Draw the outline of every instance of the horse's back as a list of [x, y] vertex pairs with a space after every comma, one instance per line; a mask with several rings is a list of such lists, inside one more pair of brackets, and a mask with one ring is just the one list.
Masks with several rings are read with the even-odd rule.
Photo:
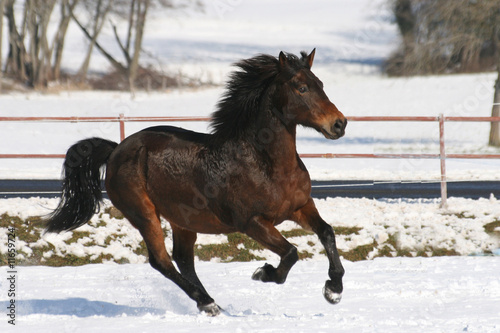
[[156, 126], [144, 129], [128, 137], [118, 145], [111, 155], [108, 162], [107, 169], [107, 178], [120, 174], [125, 177], [127, 173], [134, 171], [145, 172], [144, 177], [151, 176], [147, 171], [152, 168], [158, 167], [158, 174], [168, 174], [170, 170], [173, 175], [177, 175], [181, 169], [192, 169], [197, 160], [196, 156], [198, 152], [204, 148], [209, 139], [209, 135], [180, 128], [171, 126]]
[[153, 126], [155, 127], [150, 127], [142, 130], [135, 134], [139, 134], [149, 133], [153, 134], [154, 133], [168, 137], [174, 137], [187, 142], [200, 143], [206, 143], [211, 135], [207, 134], [193, 131], [178, 127], [172, 126]]

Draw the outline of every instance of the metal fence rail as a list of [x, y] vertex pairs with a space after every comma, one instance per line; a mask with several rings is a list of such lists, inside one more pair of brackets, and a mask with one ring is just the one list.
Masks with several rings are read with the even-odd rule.
[[[446, 159], [500, 159], [500, 154], [446, 154], [445, 148], [444, 127], [445, 122], [500, 122], [500, 117], [458, 117], [454, 116], [446, 117], [442, 115], [437, 116], [357, 116], [347, 117], [348, 121], [373, 122], [438, 122], [439, 126], [439, 132], [440, 150], [439, 154], [369, 154], [359, 153], [355, 154], [339, 153], [300, 154], [300, 158], [363, 158], [386, 159], [440, 159], [441, 175], [441, 205], [445, 207], [447, 196], [446, 165]], [[175, 122], [210, 121], [210, 117], [127, 117], [121, 114], [117, 117], [0, 117], [0, 122], [4, 121], [11, 122], [70, 122], [74, 123], [83, 122], [119, 122], [120, 140], [125, 140], [125, 122]], [[22, 158], [40, 159], [49, 158], [64, 158], [65, 154], [0, 154], [0, 158], [7, 158], [11, 159]]]

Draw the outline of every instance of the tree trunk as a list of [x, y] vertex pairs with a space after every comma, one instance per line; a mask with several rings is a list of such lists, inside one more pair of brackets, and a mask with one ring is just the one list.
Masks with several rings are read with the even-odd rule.
[[26, 10], [28, 14], [27, 17], [27, 31], [30, 37], [29, 42], [29, 60], [29, 64], [27, 72], [27, 84], [32, 87], [34, 87], [35, 83], [38, 79], [39, 75], [39, 57], [38, 59], [40, 41], [38, 37], [39, 35], [39, 28], [37, 20], [35, 11], [33, 7], [33, 1], [27, 0], [25, 3]]
[[[23, 39], [19, 33], [16, 23], [14, 9], [14, 4], [15, 0], [7, 0], [5, 7], [4, 13], [8, 23], [9, 35], [9, 50], [5, 70], [10, 72], [14, 76], [23, 81], [26, 80], [26, 73], [25, 66], [26, 52]], [[23, 30], [26, 17], [23, 19]], [[23, 14], [26, 16], [26, 10]]]
[[413, 43], [415, 24], [416, 19], [414, 14], [412, 10], [411, 0], [396, 0], [394, 5], [393, 10], [397, 24], [401, 34], [403, 42], [405, 55], [410, 52]]
[[[495, 83], [494, 97], [493, 101], [492, 112], [492, 117], [500, 117], [500, 27], [493, 35], [494, 44], [497, 50], [499, 50], [497, 54], [497, 73], [498, 71], [497, 79]], [[491, 124], [489, 141], [489, 145], [493, 146], [500, 147], [500, 122], [492, 122]]]
[[87, 53], [78, 72], [78, 76], [81, 81], [85, 80], [87, 75], [93, 50], [96, 43], [98, 37], [104, 25], [107, 16], [112, 6], [113, 1], [109, 1], [103, 11], [102, 8], [103, 4], [103, 0], [98, 0], [93, 18], [94, 23], [92, 27], [92, 37], [89, 42]]
[[71, 3], [67, 0], [63, 0], [60, 6], [61, 10], [61, 19], [55, 39], [53, 45], [55, 52], [54, 64], [52, 68], [53, 76], [55, 80], [60, 80], [60, 71], [65, 40], [66, 35], [69, 25], [71, 18], [71, 13], [77, 4], [79, 0], [75, 0]]
[[4, 10], [5, 0], [0, 0], [0, 94], [2, 91], [3, 69], [2, 56], [3, 30], [3, 22]]
[[129, 65], [128, 74], [130, 91], [133, 93], [135, 88], [134, 84], [137, 74], [139, 66], [139, 59], [142, 46], [142, 42], [144, 31], [147, 13], [149, 5], [149, 0], [139, 0], [137, 7], [137, 16], [135, 24], [135, 29], [134, 52]]
[[[500, 117], [500, 64], [498, 67], [498, 75], [497, 79], [495, 83], [495, 88], [493, 104], [492, 111], [492, 117]], [[500, 122], [492, 122], [490, 132], [489, 145], [493, 146], [500, 147]]]

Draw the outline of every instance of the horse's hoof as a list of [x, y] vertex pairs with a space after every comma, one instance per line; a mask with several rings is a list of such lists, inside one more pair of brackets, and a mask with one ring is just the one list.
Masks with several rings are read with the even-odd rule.
[[271, 276], [273, 271], [276, 269], [273, 266], [266, 263], [263, 267], [258, 268], [253, 274], [252, 277], [253, 280], [265, 282], [269, 282], [273, 281]]
[[252, 278], [252, 279], [257, 281], [261, 281], [261, 280], [265, 274], [264, 268], [260, 267], [253, 273]]
[[340, 302], [342, 297], [342, 294], [340, 293], [336, 293], [334, 292], [325, 285], [323, 288], [323, 294], [326, 300], [331, 304], [336, 304]]
[[204, 313], [209, 316], [213, 317], [219, 315], [221, 311], [221, 308], [215, 303], [214, 302], [207, 304], [198, 306], [198, 308], [200, 311], [200, 312]]

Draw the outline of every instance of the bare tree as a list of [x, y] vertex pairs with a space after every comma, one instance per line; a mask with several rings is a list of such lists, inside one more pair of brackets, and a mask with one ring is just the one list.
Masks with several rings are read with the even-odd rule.
[[388, 74], [405, 75], [454, 72], [470, 72], [495, 68], [498, 52], [495, 35], [498, 34], [500, 1], [482, 0], [391, 0], [394, 16], [402, 37], [402, 46], [394, 56], [395, 64], [389, 61]]
[[[452, 32], [456, 52], [462, 71], [474, 71], [482, 69], [480, 61], [481, 57], [488, 67], [489, 63], [496, 65], [497, 74], [498, 73], [495, 85], [492, 110], [492, 116], [500, 116], [500, 75], [500, 1], [482, 0], [471, 1], [465, 0], [447, 0], [449, 8], [440, 7], [440, 11], [448, 31]], [[493, 146], [500, 146], [500, 124], [492, 121], [490, 131], [489, 144]]]
[[[497, 66], [498, 75], [495, 83], [494, 96], [492, 110], [492, 117], [500, 117], [500, 56]], [[489, 144], [493, 146], [500, 147], [500, 122], [492, 122], [490, 131]]]
[[4, 9], [6, 1], [4, 0], [0, 0], [0, 94], [2, 91], [3, 71], [2, 53], [3, 35], [3, 23]]
[[149, 9], [152, 5], [171, 6], [170, 1], [164, 0], [114, 0], [111, 11], [117, 19], [127, 20], [127, 29], [124, 37], [120, 35], [116, 24], [111, 23], [116, 41], [122, 53], [124, 60], [120, 60], [105, 49], [97, 40], [96, 32], [99, 29], [93, 29], [94, 33], [91, 33], [87, 27], [73, 14], [74, 20], [89, 40], [111, 64], [114, 68], [126, 78], [130, 90], [134, 92], [134, 82], [137, 76], [144, 32], [147, 16]]
[[51, 64], [52, 50], [49, 46], [48, 38], [47, 34], [50, 17], [56, 4], [56, 0], [27, 0], [25, 4], [29, 16], [28, 17], [27, 24], [29, 36], [29, 58], [31, 66], [31, 70], [29, 74], [30, 85], [46, 85], [51, 78]]
[[[9, 53], [7, 58], [6, 69], [13, 76], [31, 86], [45, 86], [50, 80], [59, 79], [65, 38], [70, 19], [70, 12], [76, 5], [79, 0], [24, 0], [23, 5], [22, 17], [20, 24], [16, 20], [16, 13], [14, 9], [15, 0], [6, 0], [5, 9], [5, 15], [7, 19], [9, 32]], [[49, 42], [49, 25], [53, 11], [58, 5], [61, 11], [57, 32]]]
[[[144, 30], [146, 21], [146, 17], [150, 4], [150, 0], [131, 0], [128, 22], [128, 26], [125, 44], [122, 43], [115, 25], [113, 23], [113, 29], [117, 43], [122, 51], [127, 63], [126, 69], [130, 90], [134, 92], [134, 81], [137, 75], [139, 64], [139, 58], [142, 46], [142, 42], [144, 34]], [[133, 41], [133, 48], [132, 45], [133, 35], [135, 38]]]
[[[500, 0], [391, 0], [393, 10], [402, 38], [403, 47], [391, 57], [386, 67], [389, 74], [404, 75], [456, 72], [471, 72], [496, 69], [499, 74], [495, 86], [494, 104], [492, 110], [492, 115], [500, 115], [499, 105], [500, 97]], [[489, 141], [490, 145], [500, 146], [500, 124], [492, 122]]]
[[78, 4], [79, 0], [62, 0], [60, 6], [60, 20], [55, 38], [53, 44], [55, 54], [54, 57], [54, 62], [52, 70], [53, 77], [56, 81], [60, 79], [60, 75], [63, 51], [64, 49], [65, 39], [71, 18], [71, 14], [76, 5]]
[[80, 80], [85, 80], [90, 64], [91, 56], [96, 43], [98, 37], [103, 27], [107, 17], [113, 5], [114, 1], [112, 0], [100, 0], [96, 1], [92, 0], [84, 0], [83, 4], [85, 9], [90, 15], [88, 20], [90, 24], [87, 30], [90, 36], [88, 49], [86, 55], [82, 64], [78, 72], [78, 76]]
[[[20, 80], [26, 80], [26, 71], [25, 66], [26, 50], [24, 46], [23, 38], [19, 32], [17, 27], [14, 8], [15, 0], [7, 0], [4, 9], [4, 14], [7, 19], [9, 34], [9, 48], [5, 71], [9, 71]], [[26, 19], [26, 9], [23, 12], [23, 22], [22, 26], [24, 31]]]

